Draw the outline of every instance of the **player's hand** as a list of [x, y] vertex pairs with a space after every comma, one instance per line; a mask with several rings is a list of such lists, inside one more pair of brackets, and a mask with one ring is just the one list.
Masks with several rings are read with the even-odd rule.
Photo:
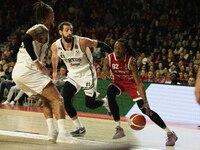
[[53, 81], [57, 81], [58, 79], [57, 75], [57, 71], [53, 71], [52, 76]]
[[151, 116], [153, 114], [149, 106], [148, 102], [144, 102], [143, 106], [140, 108], [143, 109], [145, 108], [146, 110], [146, 115]]
[[36, 62], [35, 62], [37, 69], [39, 69], [42, 73], [47, 75], [50, 76], [50, 71], [42, 64], [38, 61]]
[[44, 65], [41, 69], [42, 72], [47, 75], [50, 76], [50, 72]]
[[58, 81], [59, 80], [53, 80], [53, 82], [55, 85]]

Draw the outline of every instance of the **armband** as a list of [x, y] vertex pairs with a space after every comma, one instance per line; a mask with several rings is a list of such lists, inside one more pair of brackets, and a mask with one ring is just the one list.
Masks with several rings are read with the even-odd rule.
[[37, 60], [37, 57], [34, 51], [33, 44], [32, 43], [33, 39], [31, 35], [29, 34], [25, 34], [22, 38], [22, 42], [23, 42], [27, 52], [30, 56], [33, 61]]
[[99, 41], [97, 43], [97, 47], [100, 47], [102, 52], [103, 51], [104, 51], [110, 54], [110, 53], [114, 52], [113, 51], [110, 46], [109, 47], [106, 43]]

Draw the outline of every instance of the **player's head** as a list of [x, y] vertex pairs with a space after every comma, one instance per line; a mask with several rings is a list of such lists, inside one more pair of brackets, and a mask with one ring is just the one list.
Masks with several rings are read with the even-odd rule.
[[114, 45], [114, 52], [117, 59], [123, 59], [125, 55], [127, 50], [126, 46], [127, 44], [127, 40], [122, 38], [121, 38], [117, 40]]
[[[121, 52], [122, 50], [124, 57], [126, 53], [136, 58], [141, 55], [136, 51], [130, 48], [128, 40], [124, 39], [125, 38], [122, 38], [118, 39], [115, 43], [114, 47], [114, 51], [117, 51], [117, 47], [118, 48], [122, 49]], [[115, 56], [117, 54], [118, 55], [120, 54], [115, 53]], [[116, 44], [116, 49], [115, 47]], [[119, 55], [118, 57], [120, 57]]]
[[47, 4], [42, 1], [39, 1], [35, 3], [33, 8], [35, 11], [36, 22], [39, 23], [41, 23], [45, 25], [49, 28], [54, 25], [54, 12], [51, 6]]
[[66, 22], [62, 22], [58, 25], [58, 29], [59, 33], [61, 36], [67, 43], [71, 43], [73, 40], [73, 26], [70, 22], [64, 21]]

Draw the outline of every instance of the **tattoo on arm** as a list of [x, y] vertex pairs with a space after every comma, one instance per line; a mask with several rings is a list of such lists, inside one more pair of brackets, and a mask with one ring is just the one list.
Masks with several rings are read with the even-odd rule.
[[35, 38], [36, 38], [41, 35], [49, 32], [48, 31], [48, 30], [42, 26], [37, 27], [34, 31], [34, 34]]

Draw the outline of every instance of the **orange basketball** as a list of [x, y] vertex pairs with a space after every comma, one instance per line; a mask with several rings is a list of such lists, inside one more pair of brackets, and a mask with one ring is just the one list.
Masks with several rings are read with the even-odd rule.
[[134, 130], [142, 130], [145, 126], [146, 124], [146, 120], [144, 116], [140, 114], [136, 113], [134, 114], [132, 114], [129, 119], [129, 123], [130, 127]]

